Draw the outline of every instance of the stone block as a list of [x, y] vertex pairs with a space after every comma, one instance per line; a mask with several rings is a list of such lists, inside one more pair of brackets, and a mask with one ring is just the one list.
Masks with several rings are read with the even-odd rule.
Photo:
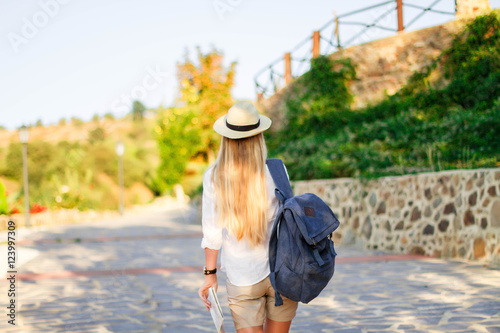
[[442, 201], [442, 197], [439, 197], [435, 199], [432, 204], [433, 208], [437, 208], [440, 204]]
[[398, 222], [398, 223], [395, 228], [395, 230], [403, 230], [404, 226], [404, 222], [402, 221]]
[[389, 221], [386, 221], [384, 227], [384, 228], [387, 232], [391, 232], [391, 225]]
[[421, 211], [417, 208], [419, 207], [414, 207], [412, 211], [410, 219], [412, 222], [417, 220], [421, 218]]
[[456, 211], [454, 203], [448, 203], [444, 208], [444, 214], [449, 214], [456, 213]]
[[440, 212], [439, 211], [435, 214], [434, 219], [436, 221], [438, 221], [440, 218]]
[[484, 183], [484, 176], [482, 173], [480, 177], [476, 182], [477, 187], [482, 187]]
[[447, 230], [450, 223], [448, 220], [444, 219], [442, 220], [441, 220], [438, 226], [438, 229], [442, 232], [446, 232], [446, 230]]
[[500, 200], [495, 200], [492, 205], [490, 212], [490, 215], [491, 227], [496, 227], [496, 228], [500, 227]]
[[474, 224], [475, 223], [475, 219], [473, 214], [471, 210], [467, 210], [464, 215], [463, 222], [464, 220], [464, 226], [469, 226]]
[[461, 229], [461, 220], [459, 215], [455, 215], [453, 222], [454, 230], [457, 231]]
[[487, 227], [487, 218], [483, 217], [481, 220], [481, 227], [482, 229], [486, 229]]
[[367, 216], [363, 225], [362, 229], [362, 233], [368, 241], [371, 237], [372, 233], [372, 225], [371, 220], [369, 216]]
[[423, 233], [423, 235], [433, 235], [434, 233], [434, 226], [433, 226], [429, 224], [424, 228]]
[[386, 212], [386, 208], [385, 203], [383, 200], [379, 205], [376, 211], [377, 216], [378, 215], [383, 214]]
[[477, 199], [477, 192], [475, 192], [470, 195], [468, 200], [469, 204], [469, 205], [473, 206], [476, 205]]
[[409, 254], [424, 255], [426, 254], [425, 250], [423, 248], [418, 246], [414, 246], [409, 252]]
[[478, 259], [484, 257], [486, 253], [486, 245], [485, 241], [481, 238], [478, 238], [474, 240], [473, 250], [474, 256], [474, 258]]
[[353, 225], [353, 229], [356, 230], [358, 229], [359, 225], [359, 216], [357, 216], [354, 218]]
[[495, 186], [490, 186], [488, 189], [488, 194], [491, 196], [495, 197], [496, 195], [496, 190]]
[[427, 206], [424, 210], [424, 216], [426, 217], [430, 217], [432, 213], [432, 211], [430, 207], [431, 206]]

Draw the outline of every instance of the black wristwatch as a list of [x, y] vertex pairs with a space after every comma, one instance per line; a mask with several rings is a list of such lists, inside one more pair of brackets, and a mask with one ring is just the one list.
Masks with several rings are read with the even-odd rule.
[[203, 274], [205, 275], [209, 275], [214, 274], [218, 271], [217, 270], [215, 267], [213, 270], [208, 270], [205, 265], [203, 269]]

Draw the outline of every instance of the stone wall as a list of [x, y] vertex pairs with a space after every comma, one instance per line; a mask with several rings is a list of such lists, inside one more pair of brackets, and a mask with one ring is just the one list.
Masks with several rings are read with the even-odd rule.
[[326, 180], [298, 181], [293, 183], [295, 195], [308, 192], [315, 193], [328, 203], [341, 222], [341, 226], [335, 234], [338, 242], [366, 248], [394, 251], [402, 253], [414, 253], [440, 257], [450, 257], [470, 260], [477, 259], [497, 265], [500, 265], [500, 168], [494, 169], [459, 170], [391, 177], [385, 177], [367, 181], [349, 178]]

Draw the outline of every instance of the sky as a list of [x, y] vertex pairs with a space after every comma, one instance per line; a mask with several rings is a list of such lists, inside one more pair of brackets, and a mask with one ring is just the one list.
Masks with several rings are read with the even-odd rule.
[[[0, 125], [12, 129], [41, 120], [44, 125], [56, 123], [62, 118], [76, 117], [86, 121], [96, 114], [102, 116], [109, 111], [119, 118], [129, 112], [133, 99], [139, 99], [149, 108], [173, 105], [177, 94], [176, 63], [181, 62], [187, 53], [194, 61], [197, 46], [206, 54], [214, 47], [223, 53], [226, 65], [233, 61], [237, 62], [235, 84], [233, 91], [234, 99], [256, 99], [254, 76], [262, 69], [294, 47], [333, 18], [334, 11], [339, 15], [385, 1], [354, 0], [350, 1], [304, 0], [122, 0], [0, 0]], [[426, 13], [407, 30], [414, 30], [443, 23], [454, 19], [449, 15]], [[372, 21], [392, 5], [390, 4], [348, 18], [354, 21]], [[355, 42], [360, 43], [394, 34], [380, 29], [375, 29]], [[362, 27], [341, 24], [341, 39], [346, 40]], [[443, 0], [434, 8], [454, 12], [454, 0]], [[420, 12], [415, 9], [405, 7], [404, 21], [408, 22]], [[379, 22], [385, 26], [396, 27], [396, 15], [390, 15]], [[434, 0], [415, 0], [404, 2], [422, 6], [430, 5]], [[489, 0], [493, 8], [500, 8], [500, 0]], [[326, 51], [327, 44], [322, 41], [322, 50]], [[325, 39], [331, 33], [325, 30]]]

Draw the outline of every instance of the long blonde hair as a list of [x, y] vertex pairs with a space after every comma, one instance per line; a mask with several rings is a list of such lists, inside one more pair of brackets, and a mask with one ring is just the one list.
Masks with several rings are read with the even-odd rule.
[[212, 181], [215, 189], [217, 218], [219, 224], [225, 226], [239, 241], [244, 238], [248, 241], [251, 247], [255, 247], [265, 239], [267, 230], [267, 192], [265, 176], [267, 152], [263, 133], [251, 137], [240, 139], [230, 139], [222, 136], [221, 146], [212, 175]]

